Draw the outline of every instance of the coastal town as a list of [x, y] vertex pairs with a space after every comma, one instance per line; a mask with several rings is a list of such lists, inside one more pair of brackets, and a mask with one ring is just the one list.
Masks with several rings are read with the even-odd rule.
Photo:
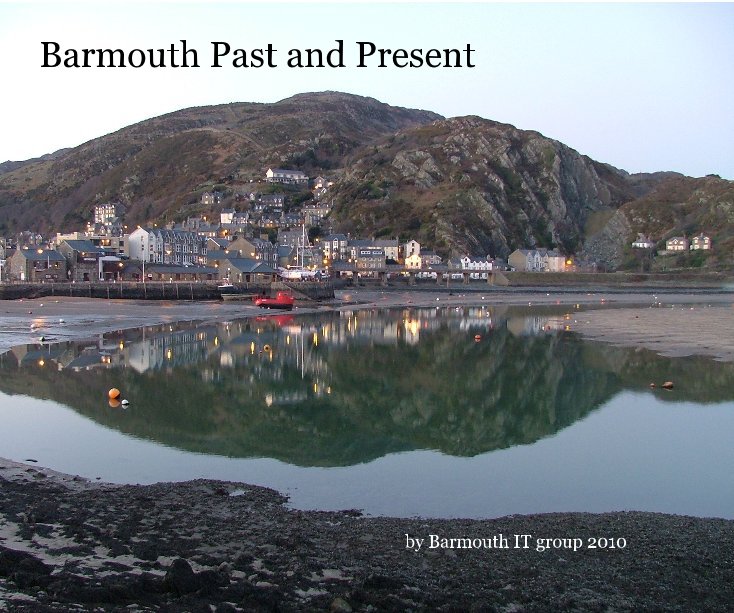
[[[187, 217], [181, 222], [153, 223], [131, 229], [125, 222], [126, 205], [117, 201], [90, 204], [90, 218], [84, 229], [47, 236], [29, 230], [13, 236], [0, 237], [0, 283], [109, 282], [172, 282], [265, 283], [280, 280], [322, 280], [341, 277], [388, 280], [393, 277], [405, 277], [411, 284], [418, 280], [497, 281], [503, 271], [560, 272], [596, 272], [596, 264], [553, 249], [534, 247], [516, 249], [505, 259], [488, 254], [464, 254], [446, 258], [413, 239], [362, 237], [334, 231], [330, 215], [332, 208], [329, 192], [332, 182], [323, 176], [312, 178], [298, 170], [268, 168], [259, 186], [265, 189], [225, 193], [213, 189], [200, 194], [200, 209], [210, 213]], [[660, 255], [712, 250], [711, 237], [701, 234], [690, 239], [683, 236], [667, 239], [662, 250], [649, 236], [639, 235], [631, 246], [643, 265], [657, 249]]]

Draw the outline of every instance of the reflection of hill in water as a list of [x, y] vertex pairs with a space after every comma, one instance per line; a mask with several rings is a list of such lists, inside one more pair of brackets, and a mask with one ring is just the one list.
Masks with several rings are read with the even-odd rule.
[[[38, 353], [24, 356], [31, 365], [18, 368], [15, 360], [2, 356], [1, 391], [53, 399], [100, 423], [139, 437], [192, 451], [238, 457], [271, 457], [298, 465], [335, 466], [364, 462], [400, 450], [433, 449], [452, 455], [469, 456], [514, 445], [534, 442], [569, 426], [625, 388], [646, 389], [650, 381], [676, 380], [677, 390], [663, 398], [704, 402], [731, 399], [734, 366], [700, 358], [670, 360], [651, 353], [582, 342], [571, 334], [545, 333], [524, 336], [510, 333], [504, 324], [492, 329], [432, 321], [432, 329], [421, 334], [419, 343], [405, 343], [399, 320], [366, 322], [377, 330], [394, 329], [395, 340], [375, 342], [369, 336], [341, 343], [309, 344], [310, 361], [299, 361], [296, 337], [287, 346], [284, 331], [266, 324], [262, 331], [273, 352], [251, 351], [257, 338], [249, 325], [226, 336], [223, 329], [211, 328], [194, 353], [200, 361], [167, 368], [138, 371], [130, 367], [59, 370], [50, 363], [37, 367]], [[84, 353], [70, 344], [51, 349], [60, 364], [85, 364]], [[129, 410], [110, 409], [105, 396], [110, 387], [119, 387], [130, 402]], [[482, 342], [473, 342], [474, 333], [482, 334]]]

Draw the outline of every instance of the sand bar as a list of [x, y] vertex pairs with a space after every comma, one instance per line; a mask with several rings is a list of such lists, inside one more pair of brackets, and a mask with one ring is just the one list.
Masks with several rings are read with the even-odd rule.
[[[581, 305], [584, 314], [574, 318], [572, 329], [589, 338], [626, 346], [646, 347], [667, 356], [709, 355], [721, 360], [734, 360], [734, 292], [672, 292], [658, 294], [652, 291], [632, 291], [618, 292], [590, 291], [510, 291], [464, 292], [361, 289], [338, 291], [335, 301], [328, 303], [300, 303], [293, 313], [308, 313], [338, 309], [350, 309], [437, 306], [508, 305]], [[135, 301], [68, 298], [0, 301], [0, 352], [19, 344], [38, 342], [41, 335], [48, 342], [86, 338], [116, 330], [188, 320], [219, 321], [262, 315], [263, 311], [246, 302]]]

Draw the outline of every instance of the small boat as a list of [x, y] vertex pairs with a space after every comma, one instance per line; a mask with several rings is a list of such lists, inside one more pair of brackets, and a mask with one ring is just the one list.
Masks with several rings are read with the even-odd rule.
[[294, 304], [294, 297], [287, 292], [282, 291], [278, 291], [276, 297], [274, 298], [260, 296], [255, 298], [255, 305], [259, 307], [264, 308], [291, 310]]
[[307, 280], [316, 278], [317, 272], [303, 267], [293, 266], [289, 266], [285, 268], [282, 267], [278, 268], [278, 274], [281, 278], [289, 280]]

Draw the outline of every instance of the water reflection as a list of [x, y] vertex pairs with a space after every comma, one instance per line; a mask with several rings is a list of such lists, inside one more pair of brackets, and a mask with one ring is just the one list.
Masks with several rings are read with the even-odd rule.
[[[650, 381], [676, 380], [676, 392], [655, 391], [660, 399], [705, 402], [732, 400], [734, 366], [701, 358], [667, 359], [648, 352], [583, 342], [570, 331], [574, 315], [563, 311], [481, 307], [343, 311], [316, 317], [295, 317], [289, 314], [220, 323], [203, 322], [150, 327], [101, 336], [97, 341], [20, 346], [0, 356], [0, 391], [55, 400], [98, 422], [135, 436], [191, 451], [235, 457], [268, 457], [303, 466], [346, 466], [366, 462], [397, 451], [428, 449], [455, 456], [468, 456], [536, 441], [570, 426], [625, 389], [649, 392]], [[113, 410], [107, 403], [107, 389], [119, 387], [130, 408]]]

